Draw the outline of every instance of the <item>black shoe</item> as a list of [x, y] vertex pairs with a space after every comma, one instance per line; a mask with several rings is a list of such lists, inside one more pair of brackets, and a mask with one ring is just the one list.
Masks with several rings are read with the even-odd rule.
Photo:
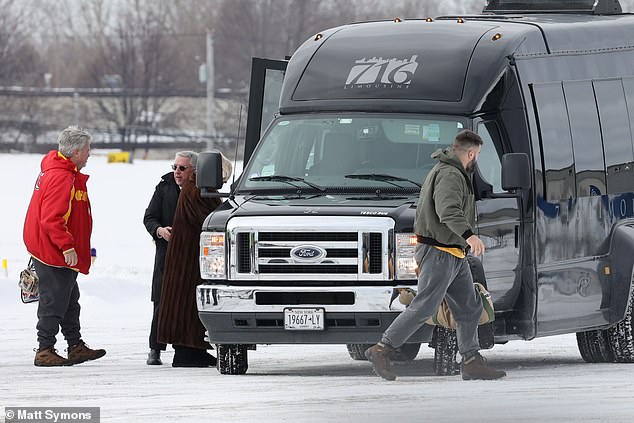
[[208, 360], [194, 360], [178, 361], [174, 360], [172, 364], [172, 367], [190, 368], [201, 368], [212, 367], [216, 364], [212, 365]]
[[158, 349], [151, 349], [149, 353], [148, 352], [148, 357], [146, 363], [148, 365], [161, 365], [163, 364], [160, 357], [160, 352], [162, 352]]
[[204, 354], [204, 359], [208, 364], [209, 366], [214, 367], [217, 365], [217, 358], [212, 355], [206, 352]]
[[190, 347], [174, 346], [175, 352], [173, 360], [172, 367], [212, 367], [216, 366], [216, 358], [210, 354], [204, 349], [194, 348]]

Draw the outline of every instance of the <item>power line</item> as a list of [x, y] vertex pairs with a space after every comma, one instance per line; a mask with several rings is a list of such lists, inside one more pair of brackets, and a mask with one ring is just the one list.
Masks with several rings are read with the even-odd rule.
[[[78, 95], [81, 97], [182, 97], [203, 98], [207, 96], [206, 90], [181, 90], [177, 89], [161, 90], [146, 90], [130, 88], [122, 89], [100, 88], [50, 88], [23, 86], [0, 86], [0, 95], [6, 96], [25, 97], [71, 97]], [[245, 97], [248, 93], [247, 89], [218, 88], [214, 92], [214, 97], [219, 98]]]

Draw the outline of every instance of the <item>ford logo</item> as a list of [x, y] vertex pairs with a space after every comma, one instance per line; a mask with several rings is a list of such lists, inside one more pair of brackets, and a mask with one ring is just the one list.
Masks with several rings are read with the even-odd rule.
[[311, 245], [301, 245], [293, 248], [290, 252], [291, 257], [296, 261], [314, 262], [318, 261], [326, 256], [326, 251], [319, 247]]

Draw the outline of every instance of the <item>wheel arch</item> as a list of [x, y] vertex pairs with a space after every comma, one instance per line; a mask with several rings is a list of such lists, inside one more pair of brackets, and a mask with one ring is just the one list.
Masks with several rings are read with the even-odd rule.
[[628, 302], [632, 294], [634, 274], [634, 221], [616, 225], [611, 234], [610, 245], [608, 256], [609, 271], [604, 273], [609, 273], [606, 277], [604, 284], [610, 288], [605, 291], [608, 295], [607, 299], [609, 312], [609, 319], [610, 323], [616, 323], [623, 320], [627, 311]]

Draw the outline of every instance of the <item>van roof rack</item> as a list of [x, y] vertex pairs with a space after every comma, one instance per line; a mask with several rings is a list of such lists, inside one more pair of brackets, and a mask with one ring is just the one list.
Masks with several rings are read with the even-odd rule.
[[482, 13], [504, 14], [511, 13], [522, 13], [526, 14], [535, 13], [575, 13], [601, 15], [605, 15], [622, 14], [622, 9], [618, 0], [537, 0], [533, 1], [503, 0], [487, 0]]

